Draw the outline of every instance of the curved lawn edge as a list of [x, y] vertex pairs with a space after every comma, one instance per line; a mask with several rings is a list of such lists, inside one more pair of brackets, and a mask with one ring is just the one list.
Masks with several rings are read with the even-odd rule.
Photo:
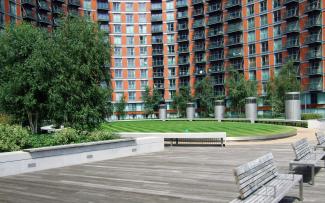
[[227, 141], [260, 141], [272, 140], [277, 139], [281, 139], [295, 136], [297, 135], [297, 131], [295, 128], [295, 130], [291, 132], [278, 134], [270, 135], [251, 136], [231, 137], [227, 137]]

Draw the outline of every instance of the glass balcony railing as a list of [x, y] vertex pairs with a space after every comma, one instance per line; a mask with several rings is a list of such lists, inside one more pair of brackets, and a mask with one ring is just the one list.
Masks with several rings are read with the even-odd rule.
[[64, 12], [63, 8], [59, 6], [53, 6], [53, 13], [59, 14], [63, 14]]
[[184, 24], [178, 24], [178, 30], [187, 30], [188, 28], [188, 24], [186, 23], [182, 23]]
[[228, 9], [232, 7], [241, 6], [241, 0], [228, 0], [225, 6], [226, 9]]
[[202, 0], [192, 0], [192, 5], [201, 4], [205, 1]]
[[241, 23], [239, 24], [231, 24], [229, 25], [228, 23], [228, 28], [226, 32], [229, 34], [229, 33], [238, 32], [242, 32], [243, 30], [242, 24]]
[[226, 18], [227, 21], [238, 19], [241, 19], [242, 17], [242, 16], [241, 12], [231, 12], [230, 14], [229, 12]]
[[187, 0], [177, 0], [176, 5], [177, 8], [186, 7], [188, 6]]
[[287, 19], [292, 18], [299, 18], [299, 14], [298, 9], [291, 9], [287, 10], [287, 11], [285, 15], [286, 20]]
[[181, 53], [188, 53], [189, 51], [188, 47], [179, 47], [178, 52]]
[[185, 12], [178, 12], [177, 15], [177, 19], [188, 18], [188, 14], [187, 11]]
[[178, 35], [177, 41], [179, 42], [188, 41], [188, 35]]
[[320, 50], [314, 51], [316, 50], [310, 50], [307, 54], [306, 59], [308, 60], [312, 60], [321, 59], [322, 57], [322, 52]]
[[243, 50], [241, 49], [229, 49], [228, 55], [227, 55], [229, 59], [234, 58], [244, 57], [243, 56]]
[[318, 34], [311, 34], [306, 38], [306, 42], [305, 43], [307, 44], [320, 43], [322, 42], [321, 35], [317, 33]]
[[308, 2], [305, 8], [305, 13], [313, 12], [314, 11], [321, 11], [321, 6], [320, 1], [314, 1], [312, 2]]
[[202, 9], [195, 9], [197, 10], [193, 10], [193, 16], [197, 16], [204, 15], [204, 10]]
[[162, 10], [162, 4], [160, 3], [152, 3], [151, 6], [151, 10]]
[[222, 16], [212, 16], [214, 17], [209, 17], [207, 25], [211, 25], [221, 23], [223, 23], [223, 19]]
[[229, 38], [228, 43], [227, 41], [227, 46], [231, 46], [236, 45], [243, 44], [243, 39], [241, 38]]
[[311, 91], [322, 91], [323, 89], [323, 87], [322, 80], [319, 82], [311, 82], [308, 86], [308, 90]]
[[285, 0], [284, 3], [285, 5], [291, 3], [299, 3], [299, 0]]
[[43, 1], [38, 1], [38, 6], [40, 10], [51, 11], [50, 7], [49, 6], [46, 1], [41, 0]]
[[154, 72], [153, 75], [154, 78], [164, 78], [164, 73], [162, 72]]
[[309, 18], [306, 24], [306, 29], [317, 27], [322, 27], [321, 19], [320, 18], [314, 19], [316, 18]]
[[219, 41], [221, 42], [210, 42], [208, 48], [209, 46], [209, 49], [224, 48], [224, 44], [223, 41]]
[[80, 1], [78, 0], [68, 0], [68, 4], [70, 5], [77, 6], [79, 7], [80, 5]]
[[224, 33], [222, 29], [218, 29], [210, 28], [208, 32], [208, 36], [211, 37], [218, 36], [219, 35], [223, 35]]
[[210, 73], [223, 73], [224, 71], [224, 67], [222, 66], [212, 66], [209, 70]]
[[287, 24], [286, 31], [287, 34], [295, 32], [300, 32], [300, 28], [298, 23], [290, 23], [292, 24]]
[[205, 36], [204, 32], [196, 32], [193, 37], [194, 40], [204, 39], [205, 37]]
[[179, 76], [182, 77], [186, 77], [190, 75], [189, 71], [187, 70], [180, 70], [179, 72]]
[[100, 10], [109, 10], [109, 6], [108, 3], [100, 2], [97, 4], [97, 9]]
[[38, 22], [46, 24], [51, 24], [51, 23], [47, 15], [44, 15], [38, 14]]
[[32, 10], [30, 9], [23, 9], [23, 18], [31, 20], [35, 20], [35, 17]]
[[193, 28], [198, 28], [206, 26], [205, 25], [204, 19], [199, 19], [201, 20], [195, 20], [193, 24]]
[[35, 6], [35, 1], [33, 0], [21, 0], [21, 4], [26, 5]]
[[323, 73], [323, 69], [320, 65], [319, 67], [315, 67], [311, 68], [308, 69], [308, 74], [311, 75], [323, 75], [324, 71]]
[[216, 53], [211, 53], [209, 57], [209, 61], [212, 62], [213, 61], [224, 60], [224, 53], [222, 52], [218, 52]]
[[214, 4], [210, 4], [208, 7], [208, 13], [210, 13], [218, 11], [222, 11], [222, 7], [221, 4], [216, 3]]
[[300, 45], [299, 40], [298, 39], [295, 39], [291, 40], [287, 40], [286, 45], [285, 44], [286, 48], [293, 48], [298, 47], [299, 49]]

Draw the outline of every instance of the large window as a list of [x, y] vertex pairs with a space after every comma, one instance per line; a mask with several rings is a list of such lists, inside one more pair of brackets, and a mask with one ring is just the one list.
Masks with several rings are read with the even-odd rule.
[[260, 2], [260, 12], [265, 12], [267, 9], [267, 2], [268, 1], [264, 0]]
[[116, 12], [120, 11], [121, 10], [120, 7], [120, 2], [113, 2], [113, 11]]
[[276, 10], [273, 14], [273, 18], [274, 17], [273, 19], [275, 24], [276, 23], [281, 21], [281, 12], [279, 9], [277, 12]]
[[133, 3], [126, 3], [126, 11], [128, 12], [132, 12], [133, 10]]
[[133, 23], [134, 22], [133, 17], [133, 15], [131, 14], [127, 14], [126, 17], [126, 22], [129, 23]]
[[116, 45], [120, 45], [121, 43], [121, 37], [119, 36], [115, 36], [114, 39], [114, 44]]
[[249, 32], [248, 33], [248, 42], [255, 42], [255, 31], [251, 31]]
[[263, 15], [261, 15], [260, 19], [261, 17], [261, 27], [264, 26], [268, 25], [267, 16], [267, 14]]
[[260, 40], [264, 40], [268, 38], [268, 29], [266, 28], [262, 29], [260, 31]]
[[274, 37], [281, 37], [282, 35], [281, 30], [281, 26], [279, 25], [277, 25], [273, 27], [273, 33]]
[[121, 21], [121, 15], [119, 14], [114, 14], [113, 17], [113, 22], [118, 23], [122, 22]]
[[282, 49], [282, 39], [276, 39], [278, 40], [274, 40], [274, 51], [281, 51]]
[[115, 24], [114, 27], [114, 33], [121, 33], [121, 25], [117, 24], [119, 25]]
[[268, 42], [266, 41], [264, 42], [262, 42], [261, 45], [261, 52], [264, 53], [269, 51], [268, 44]]
[[254, 55], [256, 52], [255, 44], [250, 44], [249, 47], [249, 55]]
[[130, 34], [134, 34], [134, 26], [132, 25], [127, 25], [126, 28], [126, 33]]

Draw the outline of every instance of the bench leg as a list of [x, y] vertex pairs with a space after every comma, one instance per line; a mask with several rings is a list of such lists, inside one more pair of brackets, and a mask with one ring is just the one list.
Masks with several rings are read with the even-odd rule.
[[293, 167], [292, 164], [289, 164], [289, 171], [292, 172], [293, 171]]
[[299, 200], [302, 201], [303, 201], [303, 178], [301, 178], [301, 180], [299, 182]]
[[221, 138], [221, 147], [225, 146], [224, 145], [224, 140], [225, 139]]
[[311, 166], [311, 175], [312, 181], [312, 185], [314, 185], [314, 181], [315, 171], [315, 166], [313, 166], [315, 165]]

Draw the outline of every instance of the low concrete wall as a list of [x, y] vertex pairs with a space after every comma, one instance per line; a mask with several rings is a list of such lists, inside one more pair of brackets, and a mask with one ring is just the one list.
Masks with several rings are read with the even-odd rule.
[[308, 120], [308, 128], [310, 128], [318, 130], [323, 130], [321, 131], [325, 130], [325, 120], [323, 119], [318, 120], [314, 119], [316, 120]]
[[29, 149], [22, 151], [3, 153], [0, 154], [0, 177], [36, 171], [81, 164], [123, 157], [140, 154], [160, 151], [164, 150], [164, 140], [160, 137], [141, 137], [143, 138], [129, 139], [124, 139], [108, 141], [104, 141], [87, 143], [67, 145], [48, 147], [33, 149]]

